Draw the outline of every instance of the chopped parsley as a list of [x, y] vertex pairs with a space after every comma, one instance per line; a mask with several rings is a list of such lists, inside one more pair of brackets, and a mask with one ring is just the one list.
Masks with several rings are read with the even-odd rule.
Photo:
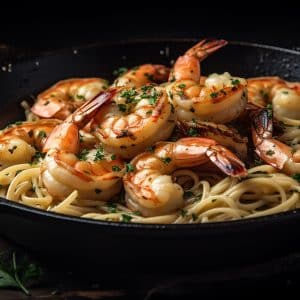
[[38, 137], [41, 138], [46, 138], [47, 136], [46, 132], [42, 130], [42, 131], [39, 132]]
[[111, 155], [111, 160], [115, 160], [116, 159], [116, 155], [114, 154]]
[[126, 90], [122, 92], [121, 92], [120, 96], [126, 99], [126, 103], [128, 104], [129, 103], [137, 102], [135, 98], [135, 96], [138, 94], [137, 91], [133, 88]]
[[113, 75], [118, 77], [121, 76], [127, 72], [129, 70], [125, 67], [121, 67], [113, 71]]
[[176, 79], [174, 75], [170, 78], [169, 82], [175, 82], [176, 80]]
[[266, 108], [267, 108], [267, 114], [268, 118], [272, 118], [273, 111], [273, 107], [272, 104], [268, 104]]
[[35, 163], [39, 161], [39, 160], [44, 158], [45, 157], [45, 153], [43, 153], [38, 151], [37, 150], [32, 158], [32, 163]]
[[163, 163], [167, 165], [168, 164], [171, 162], [171, 158], [169, 157], [165, 157], [160, 159], [164, 162]]
[[86, 149], [83, 149], [79, 155], [78, 156], [79, 160], [86, 161], [87, 160], [87, 156], [89, 153], [90, 152]]
[[117, 211], [117, 203], [112, 202], [108, 202], [106, 205], [107, 209], [109, 213], [116, 213]]
[[121, 168], [118, 166], [112, 166], [112, 171], [117, 172], [121, 171]]
[[46, 106], [51, 102], [48, 100], [44, 102], [44, 106]]
[[132, 164], [128, 163], [126, 163], [125, 167], [126, 165], [126, 172], [129, 173], [127, 172], [132, 172], [136, 169], [135, 168]]
[[266, 155], [271, 156], [275, 154], [276, 153], [272, 150], [268, 150], [267, 152], [266, 150]]
[[211, 96], [209, 97], [214, 98], [218, 97], [218, 92], [214, 92], [209, 95]]
[[300, 173], [297, 173], [293, 175], [292, 178], [298, 181], [299, 183], [300, 181]]
[[104, 160], [105, 158], [104, 152], [103, 151], [103, 147], [99, 147], [96, 152], [94, 159], [94, 161]]
[[190, 136], [197, 136], [198, 134], [197, 129], [193, 127], [191, 127], [190, 129], [189, 127], [188, 134]]
[[282, 91], [282, 94], [289, 94], [289, 92], [287, 91]]
[[76, 97], [77, 99], [84, 100], [86, 99], [84, 95], [81, 95], [77, 94]]
[[18, 125], [22, 125], [24, 123], [21, 121], [17, 121], [13, 124]]
[[123, 104], [118, 104], [118, 107], [119, 111], [124, 112], [128, 111], [127, 110], [127, 105]]
[[192, 213], [191, 217], [192, 215], [192, 220], [195, 221], [199, 218], [198, 217], [196, 214]]
[[254, 162], [255, 166], [258, 166], [263, 164], [264, 162], [260, 159], [255, 159]]
[[231, 79], [232, 86], [233, 85], [239, 85], [240, 83], [241, 82], [237, 79]]
[[150, 110], [146, 112], [146, 115], [152, 115], [153, 110]]
[[151, 97], [149, 97], [148, 100], [150, 105], [154, 105], [156, 102], [157, 98]]
[[178, 87], [181, 89], [183, 89], [187, 86], [184, 84], [179, 84]]
[[126, 214], [122, 214], [122, 218], [121, 221], [124, 222], [128, 223], [131, 222], [132, 216]]
[[187, 215], [187, 210], [183, 209], [180, 211], [180, 213], [182, 217], [186, 217]]

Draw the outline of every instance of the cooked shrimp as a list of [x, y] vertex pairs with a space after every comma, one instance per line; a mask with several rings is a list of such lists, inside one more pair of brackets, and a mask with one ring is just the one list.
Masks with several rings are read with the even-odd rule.
[[291, 174], [300, 173], [300, 150], [295, 150], [287, 145], [278, 140], [273, 137], [273, 127], [272, 112], [267, 109], [260, 109], [252, 114], [252, 135], [254, 144], [256, 148], [256, 152], [262, 160], [276, 168], [282, 170], [286, 173]]
[[44, 184], [51, 195], [56, 197], [62, 199], [77, 189], [80, 198], [103, 200], [108, 200], [119, 192], [122, 184], [121, 179], [123, 174], [124, 164], [117, 155], [107, 153], [101, 146], [95, 149], [90, 150], [82, 149], [80, 153], [79, 129], [85, 126], [95, 114], [101, 105], [112, 97], [115, 92], [110, 90], [109, 92], [104, 92], [99, 96], [93, 100], [87, 102], [70, 116], [62, 123], [56, 127], [48, 138], [43, 149], [47, 154], [43, 162], [42, 171], [42, 179]]
[[272, 102], [272, 98], [274, 97], [274, 93], [276, 92], [278, 88], [281, 88], [286, 85], [285, 81], [282, 80], [278, 77], [258, 77], [256, 78], [251, 78], [247, 79], [248, 85], [247, 84], [248, 96], [248, 101], [253, 104], [259, 107], [266, 107], [267, 104], [271, 104]]
[[164, 88], [157, 86], [147, 85], [138, 89], [132, 88], [121, 88], [110, 103], [105, 104], [99, 111], [95, 118], [92, 126], [94, 133], [100, 140], [107, 151], [119, 154], [125, 158], [132, 158], [136, 155], [142, 152], [149, 146], [158, 141], [167, 139], [170, 136], [175, 125], [175, 121], [172, 106], [169, 102]]
[[172, 177], [169, 175], [178, 168], [199, 166], [209, 161], [212, 162], [226, 174], [232, 176], [245, 176], [247, 172], [243, 163], [231, 152], [226, 148], [220, 145], [215, 141], [211, 139], [201, 138], [193, 137], [195, 138], [185, 138], [181, 139], [176, 142], [161, 142], [156, 144], [152, 151], [143, 153], [133, 159], [130, 165], [129, 172], [125, 174], [123, 179], [125, 188], [127, 195], [127, 204], [132, 209], [140, 211], [143, 216], [155, 216], [169, 213], [181, 208], [184, 204], [182, 187], [176, 183], [172, 182]]
[[5, 129], [0, 132], [0, 170], [8, 166], [21, 163], [26, 163], [31, 161], [36, 152], [35, 148], [36, 149], [41, 150], [45, 142], [47, 137], [55, 127], [61, 121], [53, 119], [47, 120], [40, 120], [33, 122], [18, 122], [14, 124], [9, 126]]
[[36, 103], [32, 106], [31, 111], [40, 117], [45, 118], [55, 118], [63, 120], [73, 112], [86, 101], [87, 101], [93, 98], [102, 91], [108, 88], [108, 83], [105, 79], [97, 78], [74, 78], [60, 81], [45, 91], [38, 95]]
[[254, 78], [248, 79], [248, 98], [250, 102], [260, 107], [265, 107], [269, 104], [272, 104], [273, 108], [274, 116], [278, 121], [281, 121], [287, 125], [296, 126], [300, 126], [300, 84], [296, 82], [288, 82], [283, 80], [278, 77], [260, 77], [258, 78]]
[[246, 86], [246, 82], [243, 78], [233, 77], [228, 73], [220, 74], [212, 74], [207, 78], [201, 77], [200, 70], [200, 64], [206, 57], [227, 44], [225, 40], [217, 40], [209, 42], [203, 40], [186, 52], [185, 55], [178, 58], [170, 75], [169, 81], [174, 82], [166, 86], [171, 101], [175, 107], [177, 115], [180, 120], [191, 120], [194, 118], [204, 121], [209, 121], [219, 123], [226, 123], [231, 121], [238, 117], [243, 111], [247, 103]]
[[247, 149], [248, 139], [240, 135], [237, 130], [231, 127], [221, 124], [217, 124], [209, 122], [203, 122], [195, 120], [191, 121], [179, 121], [177, 124], [180, 131], [184, 136], [195, 136], [209, 138], [213, 139], [220, 144], [226, 147], [233, 152], [244, 161], [247, 159]]
[[143, 64], [145, 65], [138, 66], [128, 71], [124, 74], [119, 77], [114, 81], [113, 86], [120, 87], [132, 87], [137, 88], [150, 83], [162, 83], [168, 80], [169, 72], [170, 74], [170, 69], [163, 65]]

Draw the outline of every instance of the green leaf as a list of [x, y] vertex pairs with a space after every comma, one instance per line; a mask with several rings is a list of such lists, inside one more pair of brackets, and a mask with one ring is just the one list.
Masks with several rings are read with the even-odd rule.
[[126, 173], [131, 172], [133, 172], [135, 169], [135, 167], [129, 163], [126, 163]]
[[17, 287], [18, 287], [18, 285], [16, 281], [12, 275], [11, 275], [7, 272], [1, 269], [0, 270], [0, 288]]

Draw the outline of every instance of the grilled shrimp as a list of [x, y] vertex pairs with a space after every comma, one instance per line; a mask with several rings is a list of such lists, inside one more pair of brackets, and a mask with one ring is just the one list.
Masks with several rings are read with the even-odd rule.
[[220, 74], [212, 74], [207, 78], [201, 77], [200, 70], [200, 64], [206, 57], [227, 44], [225, 40], [217, 40], [208, 42], [203, 40], [187, 51], [184, 55], [178, 58], [170, 75], [169, 81], [174, 83], [167, 85], [168, 94], [174, 106], [179, 119], [189, 121], [196, 118], [202, 121], [209, 121], [219, 123], [227, 123], [237, 118], [243, 111], [247, 103], [246, 86], [246, 82], [243, 78], [233, 77], [228, 73]]
[[172, 106], [169, 102], [164, 88], [157, 86], [147, 85], [138, 89], [132, 88], [121, 88], [114, 97], [112, 101], [104, 105], [99, 111], [94, 119], [92, 126], [94, 134], [98, 137], [107, 151], [119, 154], [124, 158], [132, 158], [136, 155], [144, 151], [147, 147], [160, 140], [165, 140], [170, 136], [175, 125], [175, 121]]
[[256, 152], [261, 159], [267, 163], [278, 169], [282, 169], [285, 173], [290, 174], [300, 173], [300, 150], [295, 150], [282, 142], [278, 140], [273, 137], [273, 127], [272, 112], [267, 109], [260, 109], [252, 113], [252, 134], [253, 142], [256, 148]]
[[143, 153], [134, 158], [130, 165], [130, 172], [126, 173], [123, 179], [124, 185], [127, 195], [126, 197], [127, 205], [132, 209], [140, 211], [143, 216], [155, 216], [169, 213], [181, 208], [184, 204], [182, 187], [176, 183], [172, 182], [172, 177], [169, 175], [178, 168], [199, 166], [209, 161], [212, 162], [226, 174], [232, 176], [244, 176], [247, 172], [243, 163], [230, 151], [212, 139], [192, 137], [180, 139], [176, 142], [161, 142], [156, 144], [151, 151]]
[[86, 149], [80, 149], [79, 129], [84, 127], [93, 117], [101, 105], [112, 97], [115, 91], [110, 90], [109, 92], [104, 92], [99, 96], [92, 100], [87, 102], [71, 115], [63, 122], [55, 128], [47, 139], [43, 149], [47, 154], [43, 162], [42, 169], [42, 180], [45, 186], [51, 195], [61, 199], [70, 194], [73, 190], [77, 190], [80, 198], [96, 199], [104, 201], [108, 200], [120, 191], [122, 182], [121, 179], [124, 169], [124, 164], [120, 158], [116, 155], [107, 153], [100, 145], [98, 148], [88, 150]]
[[300, 125], [300, 84], [296, 82], [288, 82], [283, 80], [278, 77], [261, 77], [255, 78], [248, 79], [248, 97], [250, 102], [260, 107], [265, 107], [269, 104], [272, 104], [274, 116], [278, 121], [281, 121], [287, 125], [296, 126]]
[[51, 132], [60, 121], [53, 119], [47, 120], [40, 120], [33, 122], [18, 122], [14, 124], [9, 126], [5, 129], [0, 132], [0, 170], [11, 165], [30, 162], [35, 154], [36, 153], [36, 149], [41, 150], [47, 138]]
[[31, 111], [38, 116], [42, 118], [55, 118], [63, 120], [73, 112], [86, 101], [87, 101], [93, 98], [102, 91], [108, 88], [108, 83], [105, 79], [97, 78], [74, 78], [60, 81], [45, 91], [38, 95], [36, 103], [32, 106]]
[[244, 161], [247, 159], [247, 147], [248, 141], [247, 137], [243, 137], [239, 134], [237, 130], [231, 127], [221, 124], [217, 124], [209, 122], [205, 122], [194, 120], [192, 121], [178, 121], [177, 125], [179, 129], [183, 136], [195, 136], [209, 138], [213, 139], [220, 144], [226, 147], [233, 152], [240, 158]]
[[144, 64], [145, 65], [138, 66], [128, 71], [119, 77], [114, 81], [113, 86], [118, 87], [132, 87], [137, 88], [145, 85], [151, 83], [162, 83], [168, 80], [170, 69], [164, 65]]

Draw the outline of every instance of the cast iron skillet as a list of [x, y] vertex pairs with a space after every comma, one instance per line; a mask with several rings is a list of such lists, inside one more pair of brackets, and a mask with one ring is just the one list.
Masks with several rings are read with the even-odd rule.
[[[293, 211], [261, 218], [211, 224], [183, 225], [148, 225], [102, 222], [55, 214], [38, 210], [0, 199], [0, 234], [31, 250], [70, 262], [91, 261], [109, 269], [112, 263], [120, 267], [141, 268], [151, 265], [156, 268], [168, 265], [185, 268], [197, 264], [201, 266], [214, 266], [222, 264], [231, 264], [266, 258], [276, 254], [293, 251], [300, 248], [300, 211]], [[11, 72], [0, 70], [1, 93], [0, 126], [21, 118], [23, 113], [19, 107], [20, 100], [35, 94], [61, 79], [72, 77], [98, 76], [112, 79], [112, 70], [122, 66], [135, 66], [146, 62], [168, 64], [193, 44], [196, 40], [173, 40], [150, 40], [128, 41], [105, 44], [101, 43], [89, 46], [41, 54], [40, 56], [11, 63]], [[256, 44], [233, 42], [202, 63], [202, 74], [228, 71], [236, 76], [249, 77], [267, 75], [278, 75], [289, 80], [300, 80], [300, 52]]]

